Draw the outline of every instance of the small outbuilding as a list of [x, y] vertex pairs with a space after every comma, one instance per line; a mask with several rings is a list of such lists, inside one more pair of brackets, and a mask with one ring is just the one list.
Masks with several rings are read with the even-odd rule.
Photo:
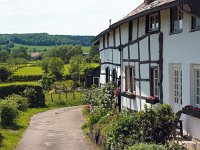
[[100, 66], [92, 69], [88, 69], [90, 70], [86, 71], [85, 78], [85, 86], [88, 88], [90, 88], [93, 84], [97, 86], [98, 88], [100, 84]]

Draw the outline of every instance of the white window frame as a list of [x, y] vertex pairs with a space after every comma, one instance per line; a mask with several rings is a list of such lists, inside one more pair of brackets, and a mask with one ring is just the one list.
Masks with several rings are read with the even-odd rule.
[[[182, 68], [178, 67], [174, 67], [173, 70], [174, 84], [174, 91], [173, 89], [174, 93], [174, 99], [175, 103], [180, 103], [182, 104]], [[180, 100], [181, 102], [179, 102]]]
[[[153, 90], [154, 96], [160, 97], [159, 96], [159, 75], [158, 68], [154, 68], [153, 71]], [[157, 72], [157, 73], [156, 74], [156, 72]], [[156, 75], [157, 75], [157, 76], [156, 77]]]
[[[131, 93], [135, 94], [136, 93], [136, 89], [135, 76], [135, 67], [133, 66], [126, 66], [124, 67], [128, 69], [127, 72], [127, 77], [126, 76], [126, 72], [125, 74], [125, 78], [127, 78], [127, 83], [126, 82], [125, 80], [125, 84], [126, 84], [128, 84], [124, 86], [127, 87], [127, 91], [125, 87], [125, 91]], [[132, 69], [132, 76], [130, 76], [130, 69]], [[132, 85], [133, 91], [131, 91], [131, 83]], [[131, 77], [132, 79], [132, 84], [130, 81]]]
[[155, 14], [150, 14], [149, 17], [149, 28], [148, 26], [149, 31], [155, 31], [159, 30], [159, 24], [160, 26], [159, 17], [159, 13], [153, 13]]
[[[179, 32], [183, 30], [183, 13], [176, 8], [178, 7], [173, 7], [171, 11], [171, 26], [172, 24], [171, 28], [171, 32], [174, 33]], [[173, 17], [176, 15], [176, 19]], [[175, 13], [174, 11], [176, 10], [176, 14]]]
[[[174, 112], [177, 112], [182, 109], [183, 101], [183, 84], [182, 63], [170, 63], [169, 66], [169, 102], [172, 106]], [[175, 70], [179, 70], [177, 71], [178, 73], [179, 71], [178, 76], [176, 72], [176, 75], [175, 74]]]
[[[198, 77], [199, 83], [199, 85], [198, 85], [197, 84], [198, 80], [197, 82], [196, 73], [197, 69], [199, 72], [200, 73], [200, 63], [199, 65], [197, 64], [194, 65], [192, 65], [191, 68], [191, 101], [192, 105], [199, 107], [200, 107], [200, 74], [199, 75], [199, 79]], [[198, 87], [199, 89], [199, 95], [197, 95], [197, 86], [198, 86]], [[197, 96], [199, 97], [199, 105], [197, 102]]]

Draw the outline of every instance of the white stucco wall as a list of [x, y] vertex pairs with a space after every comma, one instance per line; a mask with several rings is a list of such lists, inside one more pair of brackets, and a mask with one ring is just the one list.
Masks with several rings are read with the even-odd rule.
[[[182, 102], [182, 108], [186, 105], [190, 105], [191, 103], [191, 73], [190, 68], [191, 70], [191, 64], [200, 64], [200, 31], [190, 32], [191, 28], [191, 16], [185, 13], [183, 15], [183, 32], [178, 34], [170, 34], [170, 19], [169, 15], [171, 10], [167, 10], [161, 11], [161, 30], [164, 34], [164, 62], [163, 83], [164, 99], [163, 97], [164, 103], [166, 103], [171, 104], [173, 107], [174, 99], [172, 99], [173, 95], [172, 91], [173, 91], [170, 86], [170, 81], [171, 83], [169, 69], [170, 64], [181, 64], [182, 68], [182, 82], [183, 86], [182, 93], [183, 91]], [[190, 133], [190, 135], [200, 139], [200, 131], [199, 129], [200, 119], [195, 118], [187, 115], [183, 115], [183, 125], [184, 129]]]
[[[183, 32], [178, 34], [170, 34], [170, 9], [160, 11], [161, 19], [161, 31], [163, 34], [163, 55], [164, 59], [163, 66], [163, 99], [164, 103], [173, 105], [174, 100], [172, 95], [173, 87], [170, 87], [172, 81], [170, 78], [170, 64], [180, 64], [182, 67], [183, 77], [182, 75], [183, 80], [182, 82], [183, 86], [182, 107], [191, 104], [191, 64], [200, 64], [200, 31], [190, 32], [191, 28], [191, 15], [184, 13], [183, 22]], [[200, 139], [200, 131], [199, 129], [200, 119], [185, 115], [183, 115], [183, 124], [184, 130], [190, 133], [190, 135]], [[134, 100], [127, 99], [129, 98], [122, 97], [122, 106], [127, 107], [134, 110], [140, 110], [145, 105], [145, 100], [140, 100], [137, 96]], [[155, 61], [159, 59], [159, 41], [158, 43], [159, 34], [151, 35], [151, 60]], [[100, 52], [101, 56], [102, 63], [107, 61], [109, 61], [105, 59], [108, 55], [112, 54], [112, 63], [120, 63], [120, 52], [116, 49], [112, 50], [108, 50]], [[141, 60], [144, 61], [148, 60], [148, 37], [140, 42], [140, 48]], [[122, 44], [126, 44], [128, 41], [128, 22], [120, 26], [122, 35]], [[150, 87], [149, 82], [141, 82], [141, 96], [146, 97], [150, 95]], [[141, 64], [141, 78], [145, 79], [149, 78], [149, 64]], [[138, 59], [138, 47], [137, 43], [130, 46], [130, 59]], [[139, 37], [145, 35], [145, 17], [141, 17], [139, 20]], [[103, 64], [101, 69], [103, 74], [106, 67], [110, 67], [111, 72], [113, 68], [117, 68], [118, 74], [119, 75], [122, 68], [111, 65]], [[137, 39], [137, 20], [133, 20], [133, 40]], [[120, 45], [119, 27], [115, 29], [116, 43], [116, 47]], [[135, 65], [136, 74], [136, 78], [139, 78], [139, 68], [138, 63], [131, 62], [130, 65]], [[128, 49], [127, 47], [123, 49], [123, 59], [128, 59]], [[123, 69], [122, 91], [125, 91], [125, 80], [124, 78], [125, 74]], [[136, 81], [136, 95], [140, 95], [139, 88], [139, 83], [140, 82]], [[100, 83], [105, 83], [105, 75], [101, 75]], [[111, 31], [109, 41], [111, 42], [110, 47], [113, 43], [112, 35]], [[100, 40], [100, 50], [103, 47], [102, 38]], [[123, 68], [127, 65], [129, 65], [128, 62], [123, 62]], [[159, 66], [155, 63], [152, 63], [151, 66]]]

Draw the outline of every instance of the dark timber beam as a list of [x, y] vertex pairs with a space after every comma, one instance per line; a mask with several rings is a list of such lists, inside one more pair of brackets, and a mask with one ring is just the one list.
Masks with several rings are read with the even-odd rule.
[[159, 67], [160, 79], [159, 83], [160, 83], [159, 89], [160, 87], [160, 103], [163, 104], [163, 33], [160, 33], [159, 36]]

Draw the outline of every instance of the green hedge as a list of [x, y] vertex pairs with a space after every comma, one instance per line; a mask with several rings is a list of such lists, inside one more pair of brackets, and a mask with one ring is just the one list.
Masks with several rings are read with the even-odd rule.
[[42, 77], [42, 75], [15, 75], [13, 76], [8, 80], [13, 81], [36, 81], [41, 79]]
[[[9, 80], [9, 81], [13, 82], [14, 81], [37, 81], [41, 79], [42, 79], [42, 75], [14, 75], [10, 77]], [[69, 75], [63, 75], [63, 80], [71, 80], [71, 76]]]
[[10, 95], [15, 94], [17, 94], [22, 95], [24, 90], [26, 89], [33, 88], [36, 92], [35, 96], [35, 100], [30, 102], [30, 107], [41, 107], [45, 105], [45, 97], [41, 86], [37, 85], [21, 84], [10, 84], [12, 85], [8, 85], [0, 86], [0, 99], [3, 99]]

